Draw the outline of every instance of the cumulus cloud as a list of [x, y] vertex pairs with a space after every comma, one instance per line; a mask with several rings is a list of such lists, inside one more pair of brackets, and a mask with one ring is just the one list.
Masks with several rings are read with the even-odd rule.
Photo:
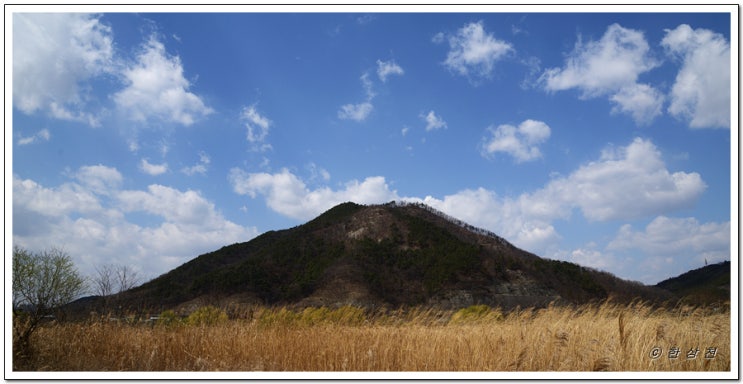
[[636, 230], [629, 224], [623, 225], [614, 238], [606, 247], [608, 251], [630, 254], [640, 253], [647, 256], [638, 262], [645, 273], [641, 278], [650, 283], [656, 283], [670, 276], [678, 275], [690, 269], [699, 267], [705, 262], [713, 263], [730, 260], [730, 253], [731, 231], [730, 222], [715, 222], [701, 223], [695, 218], [690, 217], [680, 218], [673, 218], [662, 215], [653, 219], [644, 229]]
[[[46, 187], [34, 181], [13, 175], [13, 243], [34, 250], [57, 246], [65, 247], [83, 274], [93, 274], [96, 266], [114, 261], [134, 266], [144, 275], [155, 275], [163, 273], [204, 252], [211, 251], [228, 243], [246, 241], [258, 234], [254, 227], [244, 227], [228, 220], [199, 191], [181, 191], [171, 187], [154, 184], [143, 190], [121, 190], [123, 176], [114, 168], [98, 165], [82, 167], [71, 175], [73, 179], [56, 187]], [[126, 216], [134, 212], [144, 212], [152, 217], [148, 224], [135, 223]]]
[[120, 191], [117, 196], [120, 203], [120, 208], [125, 212], [140, 211], [159, 216], [170, 222], [176, 222], [183, 225], [199, 225], [212, 220], [218, 219], [215, 209], [214, 204], [203, 198], [198, 192], [190, 190], [183, 192], [173, 188], [156, 184], [148, 185], [147, 191], [136, 190]]
[[615, 103], [614, 112], [630, 113], [637, 123], [648, 123], [662, 112], [663, 94], [646, 84], [640, 84], [636, 81], [640, 75], [651, 70], [660, 64], [650, 56], [650, 49], [642, 32], [621, 27], [617, 24], [612, 24], [599, 41], [590, 41], [584, 44], [579, 38], [573, 51], [568, 55], [564, 67], [547, 69], [539, 79], [547, 91], [561, 91], [575, 88], [580, 90], [583, 98], [607, 96]]
[[189, 91], [191, 84], [184, 76], [184, 69], [178, 56], [172, 57], [168, 55], [163, 44], [153, 36], [143, 45], [136, 61], [122, 71], [122, 75], [127, 85], [125, 89], [113, 95], [113, 99], [118, 107], [122, 110], [134, 121], [145, 122], [152, 117], [188, 126], [194, 123], [197, 119], [213, 112], [211, 108], [205, 105], [201, 98]]
[[341, 189], [335, 190], [328, 187], [322, 187], [315, 189], [309, 189], [301, 179], [286, 169], [278, 173], [249, 173], [234, 167], [230, 172], [228, 177], [234, 192], [254, 198], [260, 195], [265, 196], [268, 207], [281, 214], [299, 220], [308, 220], [320, 214], [330, 208], [340, 203], [350, 201], [362, 204], [382, 203], [397, 199], [397, 192], [389, 189], [384, 177], [368, 177], [362, 182], [355, 180], [346, 183]]
[[670, 172], [663, 162], [660, 151], [648, 140], [637, 138], [626, 147], [606, 149], [599, 160], [582, 166], [566, 177], [554, 179], [543, 189], [524, 197], [526, 201], [542, 204], [533, 204], [534, 210], [544, 206], [545, 212], [565, 216], [567, 208], [578, 207], [587, 219], [598, 221], [641, 218], [689, 207], [695, 202], [707, 187], [698, 173]]
[[[513, 50], [512, 45], [502, 40], [498, 40], [490, 33], [486, 33], [483, 22], [479, 21], [466, 24], [453, 35], [447, 36], [450, 48], [444, 64], [448, 69], [460, 75], [465, 76], [473, 80], [486, 79], [491, 77], [496, 62]], [[444, 41], [444, 34], [438, 33], [432, 40], [437, 43]]]
[[67, 215], [73, 212], [86, 213], [101, 211], [101, 207], [98, 198], [91, 189], [76, 183], [66, 183], [54, 188], [47, 188], [32, 180], [21, 179], [14, 175], [13, 182], [13, 189], [14, 225], [17, 217], [23, 222], [21, 211], [31, 211], [38, 216], [51, 217]]
[[666, 34], [661, 43], [671, 55], [681, 58], [683, 62], [671, 91], [671, 104], [668, 110], [673, 116], [688, 120], [690, 128], [730, 128], [730, 83], [731, 79], [730, 56], [730, 45], [723, 36], [706, 29], [693, 29], [685, 23], [672, 30], [666, 30]]
[[119, 189], [123, 181], [123, 177], [117, 169], [99, 164], [100, 165], [88, 166], [82, 166], [73, 176], [74, 179], [84, 187], [84, 189], [100, 195], [105, 195], [110, 191]]
[[447, 123], [439, 116], [437, 116], [433, 110], [424, 115], [422, 114], [419, 116], [426, 121], [426, 131], [430, 131], [444, 128], [447, 128]]
[[98, 125], [98, 120], [94, 114], [86, 111], [89, 96], [85, 85], [86, 81], [106, 73], [114, 72], [113, 34], [110, 27], [103, 24], [99, 15], [67, 13], [14, 13], [13, 18], [13, 105], [24, 113], [29, 114], [39, 111], [45, 112], [55, 118], [74, 121], [79, 121], [92, 125]]
[[482, 188], [466, 189], [444, 197], [404, 198], [413, 201], [420, 201], [471, 224], [491, 230], [508, 239], [518, 246], [543, 255], [560, 237], [553, 224], [557, 220], [567, 220], [577, 208], [589, 221], [600, 221], [640, 219], [668, 213], [693, 205], [706, 187], [698, 173], [669, 172], [657, 148], [649, 141], [638, 138], [625, 147], [611, 148], [604, 151], [599, 160], [583, 165], [568, 175], [554, 178], [543, 187], [533, 192], [526, 192], [516, 196], [500, 196], [493, 191]]
[[[559, 240], [560, 236], [553, 224], [556, 220], [568, 219], [574, 210], [579, 210], [590, 221], [603, 221], [647, 218], [659, 214], [665, 214], [693, 205], [706, 187], [698, 173], [671, 172], [666, 168], [659, 150], [649, 141], [638, 138], [626, 146], [606, 149], [598, 160], [585, 164], [566, 176], [557, 177], [538, 190], [512, 197], [500, 196], [493, 191], [482, 188], [462, 190], [443, 197], [399, 197], [396, 191], [390, 189], [384, 177], [369, 177], [361, 182], [354, 180], [335, 190], [328, 187], [309, 188], [305, 182], [286, 168], [277, 173], [248, 173], [235, 167], [230, 171], [229, 180], [235, 193], [253, 198], [263, 196], [271, 209], [283, 215], [300, 220], [307, 220], [344, 201], [353, 201], [364, 204], [379, 203], [398, 199], [425, 203], [452, 216], [499, 234], [520, 247], [543, 254]], [[527, 123], [523, 134], [546, 138], [546, 129], [537, 123]], [[575, 258], [588, 257], [588, 253], [574, 254]]]
[[517, 127], [507, 124], [501, 125], [494, 129], [491, 126], [488, 130], [492, 135], [488, 138], [484, 138], [482, 153], [486, 156], [491, 155], [497, 152], [503, 152], [513, 156], [517, 163], [525, 162], [536, 159], [542, 156], [538, 146], [549, 138], [551, 131], [549, 126], [543, 122], [529, 119], [524, 121]]
[[50, 131], [47, 129], [42, 129], [33, 135], [28, 137], [21, 137], [17, 140], [18, 145], [26, 145], [34, 143], [40, 140], [49, 141], [51, 137]]
[[612, 109], [612, 113], [625, 113], [631, 115], [634, 120], [641, 124], [649, 124], [656, 117], [662, 114], [663, 103], [665, 96], [658, 90], [646, 84], [632, 84], [621, 88], [618, 92], [609, 97], [616, 104]]
[[377, 73], [379, 78], [382, 82], [386, 82], [388, 76], [393, 75], [404, 75], [404, 70], [400, 66], [393, 61], [389, 61], [385, 62], [377, 59], [377, 66], [378, 64]]
[[140, 170], [149, 175], [156, 176], [167, 172], [168, 168], [167, 163], [159, 164], [152, 164], [146, 159], [141, 159], [139, 166]]
[[569, 260], [580, 265], [594, 268], [600, 270], [605, 270], [616, 269], [618, 266], [615, 257], [610, 253], [606, 253], [596, 249], [596, 245], [592, 243], [584, 247], [573, 250], [569, 252], [568, 257]]
[[711, 263], [730, 259], [730, 222], [716, 223], [699, 223], [697, 219], [691, 217], [681, 218], [673, 218], [661, 215], [652, 220], [643, 230], [638, 231], [628, 224], [622, 226], [616, 236], [606, 247], [611, 250], [621, 250], [636, 249], [648, 254], [677, 257], [681, 257], [694, 255], [697, 261], [702, 262], [706, 257]]
[[446, 196], [442, 199], [430, 196], [421, 199], [417, 198], [405, 198], [406, 200], [422, 202], [443, 212], [473, 225], [490, 230], [509, 240], [517, 246], [533, 252], [543, 252], [550, 245], [559, 239], [559, 235], [549, 221], [531, 215], [524, 211], [517, 199], [498, 196], [495, 192], [483, 188], [473, 189], [468, 189]]

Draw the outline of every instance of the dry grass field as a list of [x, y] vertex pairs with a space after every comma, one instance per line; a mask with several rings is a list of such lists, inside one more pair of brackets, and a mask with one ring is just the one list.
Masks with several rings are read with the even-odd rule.
[[456, 312], [416, 309], [369, 313], [355, 307], [342, 307], [338, 309], [312, 308], [301, 310], [254, 308], [239, 318], [227, 319], [224, 315], [202, 319], [174, 319], [153, 324], [128, 325], [99, 320], [82, 323], [51, 324], [39, 329], [32, 339], [32, 353], [24, 361], [14, 361], [14, 370], [55, 371], [507, 371], [727, 371], [731, 369], [730, 310], [692, 309], [655, 309], [643, 304], [624, 306], [606, 303], [575, 308], [555, 307], [512, 311], [506, 314], [483, 306], [475, 306]]

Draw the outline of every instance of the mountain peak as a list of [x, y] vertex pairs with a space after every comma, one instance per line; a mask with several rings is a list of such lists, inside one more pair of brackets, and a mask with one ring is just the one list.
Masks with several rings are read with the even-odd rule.
[[235, 298], [267, 305], [334, 305], [349, 304], [367, 306], [429, 305], [451, 308], [479, 304], [504, 307], [545, 305], [553, 301], [575, 303], [601, 300], [611, 296], [618, 300], [640, 298], [647, 300], [662, 300], [670, 297], [666, 291], [619, 279], [609, 274], [563, 261], [547, 260], [517, 248], [501, 237], [489, 231], [477, 228], [423, 204], [398, 201], [380, 205], [364, 205], [348, 202], [337, 205], [307, 223], [289, 229], [267, 232], [246, 243], [234, 244], [200, 256], [153, 280], [120, 296], [125, 303], [141, 306], [175, 306], [201, 298]]

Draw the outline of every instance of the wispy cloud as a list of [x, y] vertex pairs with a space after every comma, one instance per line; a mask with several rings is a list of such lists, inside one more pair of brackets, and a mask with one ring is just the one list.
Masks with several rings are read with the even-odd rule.
[[373, 109], [373, 105], [369, 102], [364, 102], [359, 104], [347, 104], [342, 106], [338, 112], [338, 117], [341, 119], [348, 119], [358, 121], [364, 121], [369, 115]]
[[181, 168], [181, 172], [189, 176], [196, 174], [202, 174], [202, 175], [206, 174], [207, 167], [210, 163], [211, 159], [205, 152], [201, 151], [199, 154], [199, 162], [193, 166]]
[[377, 59], [377, 66], [378, 64], [377, 73], [379, 78], [382, 82], [386, 82], [388, 76], [393, 75], [404, 75], [404, 70], [400, 66], [393, 61], [389, 61], [385, 62]]
[[18, 145], [26, 145], [34, 143], [39, 140], [50, 141], [51, 135], [48, 129], [42, 129], [35, 134], [31, 136], [27, 137], [21, 137], [17, 140]]
[[421, 114], [420, 116], [426, 123], [426, 128], [425, 126], [426, 131], [429, 131], [447, 128], [447, 124], [439, 115], [438, 117], [432, 109], [426, 114]]
[[[482, 21], [466, 24], [453, 35], [447, 36], [450, 48], [444, 64], [448, 69], [460, 75], [467, 77], [475, 83], [483, 79], [491, 78], [495, 63], [506, 55], [514, 50], [511, 44], [505, 41], [497, 39], [490, 33], [486, 32]], [[432, 38], [435, 43], [443, 42], [446, 35], [439, 33]]]
[[254, 105], [243, 108], [240, 117], [241, 121], [245, 122], [247, 133], [246, 137], [247, 141], [253, 145], [253, 150], [260, 151], [265, 151], [271, 149], [271, 145], [265, 142], [266, 138], [268, 135], [272, 122], [267, 118], [259, 113]]
[[365, 120], [373, 110], [373, 105], [371, 102], [376, 95], [373, 89], [373, 85], [369, 77], [368, 73], [364, 73], [360, 78], [366, 95], [366, 100], [363, 102], [355, 104], [346, 104], [340, 107], [340, 109], [337, 114], [338, 118], [346, 120], [352, 120], [360, 122]]

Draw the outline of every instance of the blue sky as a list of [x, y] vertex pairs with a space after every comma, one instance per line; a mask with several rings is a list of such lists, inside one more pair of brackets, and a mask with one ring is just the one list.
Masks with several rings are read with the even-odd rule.
[[737, 132], [731, 128], [732, 95], [738, 95], [731, 72], [731, 14], [736, 7], [715, 8], [721, 13], [542, 13], [526, 6], [522, 12], [434, 13], [182, 13], [12, 14], [12, 32], [12, 106], [7, 105], [6, 153], [12, 152], [12, 175], [6, 174], [6, 186], [12, 186], [12, 243], [34, 250], [62, 246], [86, 275], [105, 264], [126, 264], [151, 279], [203, 253], [274, 230], [299, 225], [344, 200], [368, 204], [400, 200], [424, 202], [454, 217], [493, 231], [522, 248], [548, 258], [571, 261], [613, 273], [622, 278], [653, 284], [704, 264], [729, 260], [737, 221], [731, 215], [731, 187], [737, 188], [737, 169], [731, 170], [731, 156], [737, 156]]

